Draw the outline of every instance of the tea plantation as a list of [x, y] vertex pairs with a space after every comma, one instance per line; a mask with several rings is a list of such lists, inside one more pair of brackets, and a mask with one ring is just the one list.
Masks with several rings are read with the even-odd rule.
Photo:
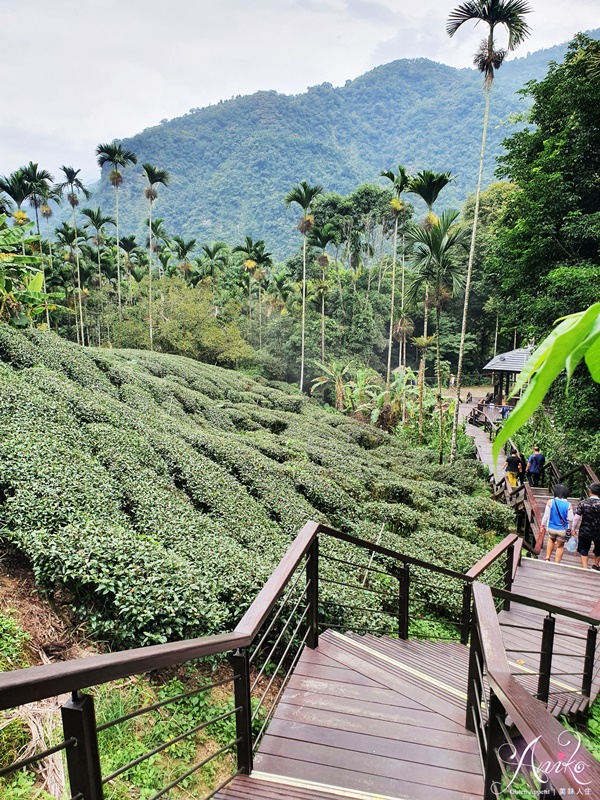
[[[311, 518], [374, 541], [385, 524], [382, 544], [464, 571], [512, 521], [509, 510], [489, 500], [475, 461], [439, 467], [430, 451], [413, 449], [399, 439], [315, 405], [296, 390], [183, 358], [147, 352], [83, 349], [42, 330], [19, 332], [0, 325], [0, 537], [30, 560], [39, 587], [73, 608], [91, 634], [116, 646], [144, 644], [228, 630], [234, 626], [303, 524]], [[424, 608], [448, 607], [453, 602], [440, 581], [419, 590]], [[356, 552], [334, 542], [331, 549], [357, 560]]]

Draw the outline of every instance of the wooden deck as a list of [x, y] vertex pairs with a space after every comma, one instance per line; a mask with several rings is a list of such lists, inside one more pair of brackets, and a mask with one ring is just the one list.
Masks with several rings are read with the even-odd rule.
[[[320, 636], [317, 650], [305, 649], [284, 692], [255, 758], [253, 775], [238, 777], [216, 795], [219, 800], [328, 800], [339, 796], [361, 800], [473, 800], [483, 797], [482, 765], [476, 740], [465, 728], [469, 648], [455, 642], [431, 642], [327, 631]], [[579, 555], [565, 553], [562, 564], [544, 561], [545, 545], [539, 559], [523, 558], [512, 587], [514, 593], [586, 615], [600, 617], [600, 572], [582, 570]], [[588, 625], [563, 618], [557, 613], [548, 710], [556, 716], [585, 710], [590, 702], [580, 693]], [[509, 663], [517, 680], [530, 692], [536, 695], [545, 612], [513, 602], [509, 611], [501, 611], [499, 619]], [[468, 424], [467, 433], [475, 439], [480, 459], [500, 478], [492, 459], [491, 445], [484, 431]], [[599, 641], [592, 687], [592, 701], [600, 692]], [[544, 489], [534, 489], [535, 503], [542, 514], [549, 495]], [[469, 413], [470, 406], [461, 406], [461, 414]]]
[[406, 798], [417, 800], [469, 800], [482, 797], [481, 765], [475, 737], [465, 730], [466, 648], [458, 644], [391, 640], [327, 632], [321, 635], [318, 651], [305, 650], [258, 751], [253, 778], [284, 784], [287, 779], [307, 789], [347, 796]]
[[[571, 566], [532, 559], [523, 559], [513, 585], [513, 590], [516, 594], [536, 599], [586, 615], [597, 615], [600, 609], [600, 573]], [[580, 692], [586, 643], [587, 625], [557, 615], [556, 622], [552, 677], [548, 710], [555, 715], [574, 713], [585, 708], [589, 702]], [[536, 690], [543, 621], [546, 612], [512, 603], [510, 612], [502, 611], [499, 616], [508, 657], [515, 674], [533, 694]], [[600, 662], [597, 661], [592, 686], [592, 701], [600, 692]]]

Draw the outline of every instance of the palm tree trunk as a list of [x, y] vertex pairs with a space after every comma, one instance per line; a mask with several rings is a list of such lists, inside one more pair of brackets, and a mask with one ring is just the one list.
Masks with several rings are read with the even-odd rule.
[[152, 312], [152, 254], [153, 250], [152, 239], [152, 228], [151, 224], [152, 220], [152, 201], [150, 201], [149, 220], [149, 328], [150, 350], [153, 351], [153, 335]]
[[496, 356], [497, 352], [498, 339], [499, 325], [499, 313], [497, 310], [496, 317], [495, 333], [494, 342], [494, 357]]
[[306, 300], [306, 234], [303, 234], [303, 265], [302, 288], [302, 303], [301, 326], [301, 359], [300, 384], [300, 390], [303, 391], [304, 381], [305, 348], [305, 322]]
[[[321, 363], [325, 364], [325, 266], [322, 264], [322, 276], [321, 299]], [[326, 253], [323, 250], [323, 255]]]
[[489, 114], [490, 104], [491, 86], [487, 85], [485, 89], [486, 95], [478, 178], [475, 201], [474, 216], [465, 288], [465, 292], [458, 362], [456, 377], [456, 399], [453, 420], [450, 456], [451, 463], [455, 460], [457, 447], [457, 435], [459, 420], [461, 385], [466, 333], [471, 281], [474, 257], [480, 202]]
[[418, 437], [419, 443], [422, 443], [423, 437], [423, 403], [424, 387], [426, 364], [428, 321], [428, 310], [429, 286], [426, 282], [425, 287], [424, 322], [423, 333], [423, 346], [422, 355], [420, 360], [419, 373], [419, 430]]
[[[50, 236], [50, 230], [49, 219], [47, 218], [48, 245], [49, 249], [49, 266], [52, 267], [52, 246]], [[51, 330], [50, 326], [50, 322], [48, 305], [48, 301], [46, 299], [46, 319], [49, 331]], [[44, 293], [47, 293], [46, 280], [46, 271], [43, 264], [43, 285]]]
[[84, 325], [82, 305], [82, 293], [79, 258], [78, 236], [76, 221], [75, 209], [73, 205], [72, 209], [73, 213], [73, 224], [75, 235], [75, 250], [76, 268], [78, 292], [78, 298], [79, 316], [81, 336], [80, 341], [82, 346], [85, 346], [85, 340]]
[[401, 364], [406, 370], [406, 326], [405, 303], [405, 232], [403, 226], [402, 239], [402, 259], [401, 282], [401, 319], [403, 320], [402, 337], [402, 360]]
[[262, 350], [262, 306], [261, 287], [261, 283], [262, 282], [258, 281], [258, 295], [259, 317], [259, 351]]
[[121, 281], [120, 260], [119, 231], [119, 202], [118, 204], [119, 196], [118, 185], [115, 185], [115, 196], [116, 200], [115, 213], [116, 239], [117, 274], [117, 285], [118, 307], [118, 311], [119, 321], [122, 321]]
[[395, 299], [396, 266], [397, 250], [398, 216], [396, 213], [395, 218], [393, 253], [392, 280], [390, 307], [389, 337], [388, 342], [388, 354], [386, 378], [386, 389], [389, 389], [390, 383], [393, 334], [394, 303]]
[[442, 391], [441, 366], [440, 339], [440, 311], [439, 306], [436, 306], [436, 364], [437, 380], [438, 396], [439, 418], [439, 464], [443, 464], [443, 424]]

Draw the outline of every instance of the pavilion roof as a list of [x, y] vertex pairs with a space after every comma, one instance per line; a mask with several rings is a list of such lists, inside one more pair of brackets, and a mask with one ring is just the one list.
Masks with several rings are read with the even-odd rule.
[[497, 355], [483, 367], [484, 371], [519, 373], [523, 368], [525, 364], [532, 352], [533, 348], [527, 347], [514, 350]]

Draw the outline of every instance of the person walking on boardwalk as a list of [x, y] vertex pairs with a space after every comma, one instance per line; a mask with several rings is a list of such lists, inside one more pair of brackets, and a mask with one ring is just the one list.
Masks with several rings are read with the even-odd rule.
[[549, 500], [546, 505], [542, 521], [541, 530], [542, 534], [548, 533], [548, 538], [545, 561], [549, 561], [556, 543], [555, 563], [561, 563], [568, 529], [572, 526], [574, 518], [571, 506], [568, 500], [568, 488], [562, 484], [557, 484], [554, 489], [554, 498]]
[[594, 543], [595, 562], [591, 569], [600, 570], [600, 483], [593, 482], [589, 487], [589, 497], [579, 503], [577, 507], [572, 527], [573, 533], [578, 538], [578, 546], [577, 551], [581, 557], [583, 569], [588, 569], [588, 557], [590, 548]]
[[517, 487], [518, 476], [521, 471], [521, 460], [516, 450], [512, 449], [510, 454], [507, 458], [503, 468], [506, 471], [509, 484], [512, 488]]
[[528, 460], [526, 468], [526, 473], [530, 483], [533, 486], [538, 487], [543, 471], [545, 460], [545, 456], [540, 452], [540, 448], [537, 445], [533, 447], [533, 451]]

